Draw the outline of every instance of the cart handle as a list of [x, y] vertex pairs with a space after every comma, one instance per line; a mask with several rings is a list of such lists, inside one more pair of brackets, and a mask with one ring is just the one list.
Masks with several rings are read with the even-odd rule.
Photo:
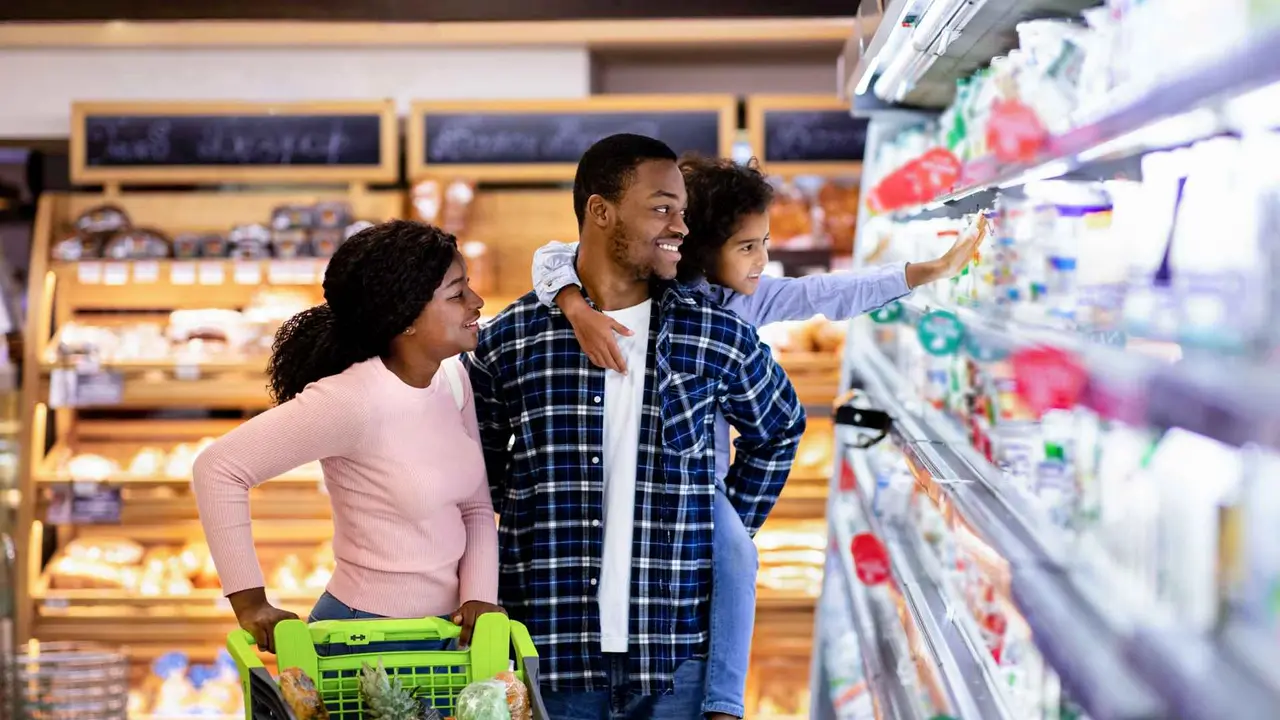
[[254, 668], [261, 668], [265, 667], [255, 651], [256, 641], [251, 633], [242, 629], [238, 629], [228, 634], [227, 649], [237, 664], [245, 673]]

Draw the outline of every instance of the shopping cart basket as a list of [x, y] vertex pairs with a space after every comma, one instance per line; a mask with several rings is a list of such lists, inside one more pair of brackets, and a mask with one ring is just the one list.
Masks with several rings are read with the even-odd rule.
[[[364, 704], [359, 691], [359, 678], [364, 663], [375, 667], [380, 660], [388, 675], [399, 679], [406, 689], [414, 689], [445, 717], [456, 712], [456, 698], [466, 686], [475, 681], [488, 679], [512, 667], [512, 649], [516, 674], [528, 688], [533, 720], [548, 720], [538, 689], [538, 657], [526, 627], [500, 613], [489, 613], [478, 618], [468, 650], [389, 652], [361, 652], [357, 649], [387, 643], [458, 639], [461, 628], [442, 618], [323, 621], [307, 624], [299, 620], [286, 620], [277, 625], [274, 633], [278, 668], [299, 668], [313, 680], [332, 720], [362, 720]], [[229, 635], [227, 647], [240, 669], [247, 720], [297, 720], [284, 702], [278, 686], [257, 655], [252, 634], [239, 629]], [[345, 645], [348, 654], [320, 655], [315, 647], [323, 645]]]

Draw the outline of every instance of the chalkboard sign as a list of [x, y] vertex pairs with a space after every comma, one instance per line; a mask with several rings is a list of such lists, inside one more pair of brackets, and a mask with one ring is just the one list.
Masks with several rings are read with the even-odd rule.
[[306, 182], [345, 180], [352, 181], [395, 180], [398, 150], [395, 111], [390, 102], [358, 101], [349, 103], [223, 104], [144, 103], [78, 104], [73, 111], [73, 176], [77, 181], [166, 182], [189, 180], [239, 181], [270, 180]]
[[764, 110], [763, 159], [765, 163], [843, 162], [860, 162], [864, 156], [868, 120], [852, 117], [847, 109], [825, 110], [778, 110]]
[[424, 161], [427, 165], [473, 165], [576, 164], [584, 152], [599, 139], [615, 133], [635, 133], [660, 139], [678, 153], [695, 152], [715, 158], [721, 154], [721, 112], [713, 110], [691, 111], [555, 113], [428, 113], [425, 118]]
[[373, 115], [316, 116], [286, 115], [247, 117], [210, 115], [132, 116], [88, 116], [85, 120], [85, 164], [89, 167], [226, 166], [359, 166], [378, 165], [381, 161], [381, 117]]

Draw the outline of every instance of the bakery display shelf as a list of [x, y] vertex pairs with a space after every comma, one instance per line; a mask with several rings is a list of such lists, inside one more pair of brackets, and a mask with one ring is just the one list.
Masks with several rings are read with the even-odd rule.
[[801, 520], [822, 517], [827, 503], [827, 487], [812, 482], [809, 478], [799, 479], [793, 475], [789, 480], [770, 515], [771, 519]]
[[817, 597], [806, 592], [774, 590], [766, 587], [760, 587], [757, 591], [757, 613], [786, 611], [812, 612], [817, 602]]
[[[146, 597], [92, 590], [86, 591], [67, 591], [55, 590], [35, 595], [32, 599], [37, 603], [42, 637], [52, 618], [67, 619], [108, 619], [131, 624], [141, 622], [167, 622], [191, 620], [225, 621], [231, 614], [231, 607], [219, 591], [194, 591], [189, 595], [177, 595]], [[311, 610], [320, 595], [320, 591], [306, 592], [269, 591], [272, 602], [276, 606], [303, 616]], [[119, 641], [128, 641], [128, 628], [119, 628]]]
[[[1000, 163], [989, 157], [967, 164], [961, 173], [962, 186], [930, 202], [896, 213], [901, 218], [972, 211], [980, 195], [998, 188], [1015, 187], [1031, 181], [1056, 178], [1069, 173], [1096, 175], [1096, 168], [1106, 168], [1118, 160], [1152, 151], [1185, 145], [1199, 140], [1241, 129], [1225, 106], [1231, 100], [1280, 81], [1280, 27], [1263, 31], [1214, 58], [1193, 65], [1146, 92], [1128, 99], [1122, 106], [1092, 122], [1049, 139], [1043, 149], [1030, 161]], [[1179, 118], [1199, 110], [1208, 111], [1181, 127], [1169, 126]], [[1163, 123], [1160, 134], [1148, 131]], [[880, 32], [890, 32], [888, 24], [881, 24]], [[996, 55], [988, 54], [982, 65]], [[894, 6], [909, 4], [899, 1]]]
[[[189, 488], [192, 482], [189, 475], [184, 476], [147, 475], [143, 476], [120, 473], [86, 482], [98, 482], [107, 485], [139, 490], [161, 488], [176, 489]], [[290, 473], [270, 480], [271, 487], [267, 490], [274, 489], [281, 485], [302, 487], [318, 487], [321, 482], [321, 476], [305, 473]], [[67, 474], [50, 473], [33, 476], [36, 486], [58, 486], [76, 482], [85, 482]], [[179, 497], [174, 494], [169, 497]]]

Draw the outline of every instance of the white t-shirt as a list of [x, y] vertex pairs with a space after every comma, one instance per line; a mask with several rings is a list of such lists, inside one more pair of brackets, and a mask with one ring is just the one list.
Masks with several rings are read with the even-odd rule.
[[603, 436], [604, 490], [604, 531], [602, 565], [598, 593], [601, 627], [601, 650], [607, 653], [624, 653], [628, 651], [629, 632], [630, 588], [638, 450], [649, 344], [649, 331], [652, 301], [647, 300], [637, 306], [604, 313], [634, 332], [632, 337], [616, 337], [628, 371], [626, 375], [606, 370], [605, 382]]

